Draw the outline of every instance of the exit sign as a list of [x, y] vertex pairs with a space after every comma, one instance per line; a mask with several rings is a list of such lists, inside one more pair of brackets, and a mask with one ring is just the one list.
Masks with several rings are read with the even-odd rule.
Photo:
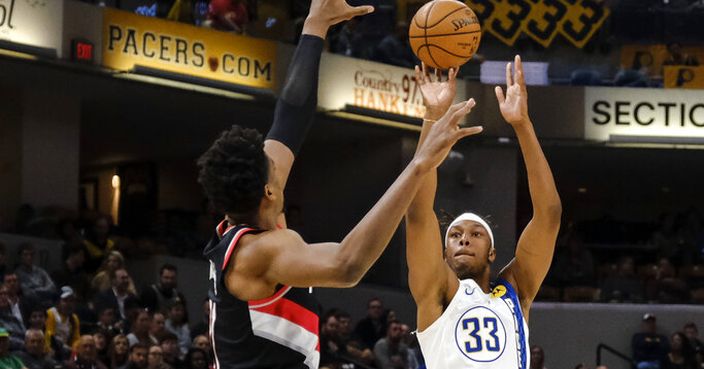
[[72, 42], [72, 50], [71, 54], [72, 60], [80, 62], [92, 64], [94, 60], [94, 45], [90, 41], [79, 39], [73, 39]]

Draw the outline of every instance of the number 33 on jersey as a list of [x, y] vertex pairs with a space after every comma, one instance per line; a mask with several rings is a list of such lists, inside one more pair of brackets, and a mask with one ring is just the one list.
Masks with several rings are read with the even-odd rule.
[[424, 331], [418, 333], [418, 338], [429, 369], [456, 368], [507, 369], [527, 369], [529, 364], [528, 328], [523, 318], [518, 297], [510, 284], [503, 280], [498, 280], [492, 293], [485, 294], [472, 279], [461, 281], [457, 292], [443, 314]]

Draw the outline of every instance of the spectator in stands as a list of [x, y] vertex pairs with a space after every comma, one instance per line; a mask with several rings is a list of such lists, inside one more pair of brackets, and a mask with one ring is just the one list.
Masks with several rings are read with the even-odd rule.
[[177, 290], [177, 267], [171, 264], [164, 264], [160, 269], [159, 282], [151, 285], [142, 289], [140, 299], [142, 306], [154, 312], [166, 309], [170, 305], [179, 300], [185, 304], [185, 298], [182, 293]]
[[125, 335], [120, 334], [113, 337], [113, 338], [108, 350], [109, 354], [109, 362], [105, 364], [108, 365], [110, 369], [126, 369], [129, 364], [129, 344], [128, 340]]
[[0, 278], [4, 278], [5, 273], [9, 270], [8, 269], [6, 263], [6, 259], [7, 253], [6, 246], [4, 243], [0, 242]]
[[204, 350], [208, 354], [211, 349], [211, 347], [210, 342], [207, 336], [203, 335], [199, 335], [193, 339], [192, 346], [190, 347], [193, 347], [198, 348]]
[[394, 32], [386, 35], [376, 47], [374, 53], [374, 59], [380, 62], [406, 68], [413, 68], [418, 63], [410, 47], [408, 40], [408, 23], [404, 22], [399, 22], [396, 26]]
[[150, 328], [150, 335], [158, 339], [164, 335], [167, 332], [166, 327], [166, 318], [164, 314], [165, 313], [157, 312], [153, 314], [151, 327]]
[[82, 302], [88, 300], [90, 293], [90, 278], [83, 268], [85, 260], [85, 251], [82, 246], [73, 246], [67, 250], [67, 254], [65, 258], [64, 264], [62, 269], [52, 273], [52, 279], [57, 285], [64, 286], [71, 286], [77, 296], [78, 300]]
[[112, 288], [112, 282], [111, 277], [115, 270], [126, 267], [123, 255], [117, 251], [111, 251], [104, 260], [101, 266], [96, 273], [91, 283], [92, 290], [95, 292], [101, 292]]
[[620, 260], [616, 274], [606, 277], [602, 285], [602, 300], [608, 302], [640, 302], [643, 298], [643, 281], [637, 277], [633, 258], [629, 256], [625, 256]]
[[10, 345], [9, 350], [20, 350], [24, 345], [24, 334], [25, 328], [21, 321], [13, 314], [8, 297], [7, 287], [4, 286], [0, 286], [0, 326], [7, 332]]
[[89, 335], [83, 335], [78, 340], [75, 347], [75, 356], [65, 362], [65, 369], [108, 369], [105, 365], [98, 360], [96, 345], [93, 336]]
[[95, 297], [95, 304], [96, 310], [100, 311], [107, 307], [111, 307], [118, 313], [121, 320], [126, 321], [130, 310], [138, 307], [139, 303], [138, 299], [133, 290], [131, 289], [132, 285], [131, 279], [126, 269], [122, 268], [115, 269], [111, 275], [112, 285], [112, 289], [105, 290], [99, 293]]
[[368, 50], [368, 46], [366, 42], [359, 26], [360, 21], [357, 17], [351, 19], [344, 23], [341, 30], [332, 42], [333, 46], [332, 51], [335, 53], [356, 58], [367, 58], [371, 55]]
[[156, 338], [149, 334], [152, 322], [152, 316], [150, 312], [142, 309], [134, 313], [131, 323], [131, 331], [127, 336], [131, 348], [138, 343], [144, 344], [148, 347], [153, 344], [157, 344], [158, 342]]
[[102, 306], [98, 311], [98, 321], [96, 324], [96, 328], [101, 331], [103, 331], [109, 336], [107, 337], [112, 337], [118, 334], [122, 334], [124, 331], [124, 323], [117, 320], [116, 313], [114, 307], [108, 306]]
[[208, 333], [209, 320], [210, 308], [210, 300], [206, 297], [203, 302], [203, 314], [201, 320], [191, 328], [191, 337], [194, 338], [199, 335], [207, 335]]
[[150, 345], [142, 343], [137, 343], [130, 346], [130, 351], [128, 369], [146, 369], [148, 366], [148, 354]]
[[27, 325], [24, 318], [28, 312], [32, 310], [33, 307], [37, 305], [37, 302], [30, 299], [22, 295], [18, 277], [15, 273], [7, 273], [4, 278], [4, 286], [7, 287], [7, 294], [12, 313], [26, 328]]
[[108, 354], [109, 347], [109, 343], [111, 336], [106, 332], [102, 330], [98, 330], [93, 333], [93, 337], [95, 341], [97, 357], [100, 362], [107, 366], [109, 362], [109, 352]]
[[225, 31], [241, 34], [246, 32], [246, 27], [249, 22], [249, 11], [245, 0], [211, 0], [210, 2], [207, 19], [204, 23], [205, 26]]
[[681, 44], [677, 42], [669, 43], [667, 47], [669, 54], [667, 58], [663, 63], [663, 65], [686, 66], [698, 66], [699, 62], [695, 55], [690, 55], [685, 52], [684, 51]]
[[16, 356], [10, 353], [10, 335], [8, 331], [4, 328], [0, 328], [0, 368], [7, 369], [24, 369], [25, 367], [20, 359]]
[[148, 369], [171, 369], [168, 365], [164, 363], [163, 358], [163, 353], [161, 347], [158, 345], [153, 345], [149, 348], [148, 355]]
[[161, 339], [160, 345], [162, 349], [164, 360], [168, 365], [175, 369], [179, 369], [185, 367], [184, 361], [181, 360], [181, 355], [178, 343], [178, 338], [174, 333], [167, 332]]
[[638, 369], [663, 369], [663, 363], [666, 358], [668, 350], [668, 341], [665, 336], [657, 333], [656, 319], [655, 315], [648, 313], [643, 316], [641, 332], [633, 335], [632, 340], [633, 359], [637, 364]]
[[180, 350], [183, 356], [187, 353], [191, 343], [190, 328], [189, 328], [187, 311], [184, 302], [180, 300], [176, 300], [175, 302], [172, 302], [168, 309], [168, 316], [165, 323], [166, 329], [174, 334], [178, 337]]
[[[73, 290], [67, 286], [61, 287], [60, 298], [57, 305], [47, 310], [46, 327], [46, 344], [51, 346], [52, 340], [56, 340], [59, 346], [56, 356], [59, 360], [65, 360], [71, 352], [73, 345], [79, 341], [81, 335], [80, 322], [78, 317], [75, 313], [75, 298]], [[94, 347], [94, 341], [92, 343]]]
[[34, 265], [34, 257], [36, 253], [34, 246], [30, 243], [25, 243], [19, 246], [18, 254], [20, 258], [20, 265], [14, 270], [19, 280], [23, 295], [41, 301], [48, 300], [50, 301], [54, 299], [56, 292], [56, 286], [47, 272], [42, 268]]
[[679, 303], [686, 302], [690, 297], [688, 289], [685, 282], [677, 277], [674, 266], [667, 258], [660, 258], [657, 265], [657, 270], [654, 279], [648, 281], [646, 286], [648, 299], [652, 301], [658, 301], [661, 303]]
[[186, 367], [188, 369], [208, 369], [208, 365], [206, 353], [204, 351], [197, 348], [191, 348], [188, 352], [185, 359]]
[[356, 325], [353, 336], [357, 337], [366, 348], [374, 348], [377, 341], [385, 336], [385, 332], [386, 322], [384, 318], [384, 308], [381, 299], [375, 297], [368, 301], [367, 316]]
[[320, 335], [320, 367], [338, 368], [342, 366], [342, 358], [340, 357], [345, 348], [342, 347], [338, 334], [339, 325], [334, 311], [329, 311], [321, 318]]
[[591, 251], [584, 247], [581, 236], [575, 233], [573, 233], [567, 237], [566, 247], [560, 249], [555, 257], [555, 275], [562, 287], [566, 288], [575, 287], [573, 290], [575, 296], [569, 296], [568, 290], [565, 294], [565, 299], [569, 301], [591, 301], [590, 289], [595, 286], [595, 266], [593, 257]]
[[532, 345], [530, 349], [531, 350], [530, 359], [530, 369], [546, 369], [544, 365], [544, 351], [542, 347], [537, 345]]
[[676, 216], [671, 213], [664, 213], [659, 216], [657, 229], [653, 234], [650, 242], [657, 248], [659, 257], [678, 258], [681, 252], [681, 249], [677, 235], [677, 225]]
[[340, 342], [346, 347], [347, 354], [352, 358], [357, 360], [367, 365], [373, 365], [374, 359], [373, 351], [369, 348], [364, 347], [360, 342], [352, 337], [351, 317], [349, 313], [339, 310], [335, 315], [338, 322], [338, 333]]
[[670, 349], [663, 363], [662, 369], [697, 369], [698, 366], [694, 350], [685, 334], [680, 332], [675, 332], [670, 339]]
[[166, 17], [166, 19], [179, 22], [191, 24], [195, 24], [194, 13], [194, 5], [192, 0], [174, 0], [172, 5]]
[[388, 323], [386, 336], [378, 341], [374, 348], [374, 354], [377, 368], [382, 369], [401, 369], [408, 368], [408, 360], [409, 354], [407, 345], [401, 341], [403, 336], [402, 325], [399, 321], [393, 320]]
[[28, 329], [25, 334], [25, 344], [23, 350], [15, 353], [15, 354], [23, 363], [27, 369], [54, 369], [57, 364], [48, 354], [46, 350], [44, 333], [40, 330], [34, 329]]
[[694, 349], [697, 360], [701, 365], [704, 361], [704, 345], [698, 336], [698, 329], [695, 323], [691, 322], [685, 324], [683, 328], [683, 332], [687, 337], [690, 343]]
[[111, 224], [110, 219], [106, 216], [102, 215], [94, 220], [92, 227], [88, 228], [86, 234], [86, 238], [83, 243], [83, 246], [86, 251], [86, 260], [85, 267], [88, 272], [95, 272], [101, 264], [106, 254], [113, 250], [115, 247], [115, 241], [111, 238], [110, 231]]

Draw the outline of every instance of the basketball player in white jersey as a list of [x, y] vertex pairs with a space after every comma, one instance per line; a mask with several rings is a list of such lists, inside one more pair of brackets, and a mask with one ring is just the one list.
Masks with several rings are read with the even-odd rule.
[[[417, 306], [418, 338], [428, 369], [485, 368], [508, 369], [524, 369], [529, 367], [528, 322], [530, 306], [550, 266], [561, 218], [561, 203], [550, 169], [541, 149], [528, 114], [526, 88], [520, 56], [515, 57], [515, 72], [509, 62], [506, 68], [506, 94], [498, 85], [495, 90], [502, 116], [513, 128], [517, 136], [526, 167], [533, 208], [533, 217], [519, 238], [514, 259], [500, 271], [498, 279], [491, 281], [491, 268], [496, 256], [496, 247], [491, 229], [482, 218], [472, 213], [463, 214], [453, 221], [444, 235], [444, 242], [433, 206], [437, 183], [437, 171], [427, 174], [407, 213], [407, 255], [410, 289]], [[444, 82], [440, 76], [433, 79], [422, 66], [423, 71], [415, 70], [427, 110], [420, 139], [422, 143], [432, 125], [450, 106], [455, 96], [457, 71], [452, 69]]]

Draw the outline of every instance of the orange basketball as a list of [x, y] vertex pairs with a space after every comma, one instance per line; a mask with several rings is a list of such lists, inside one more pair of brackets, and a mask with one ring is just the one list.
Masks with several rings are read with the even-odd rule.
[[480, 24], [474, 12], [463, 3], [455, 0], [433, 0], [421, 7], [414, 16], [409, 28], [409, 39], [411, 47], [416, 56], [428, 66], [441, 69], [448, 69], [452, 67], [458, 67], [468, 61], [476, 52], [479, 46], [481, 35]]

